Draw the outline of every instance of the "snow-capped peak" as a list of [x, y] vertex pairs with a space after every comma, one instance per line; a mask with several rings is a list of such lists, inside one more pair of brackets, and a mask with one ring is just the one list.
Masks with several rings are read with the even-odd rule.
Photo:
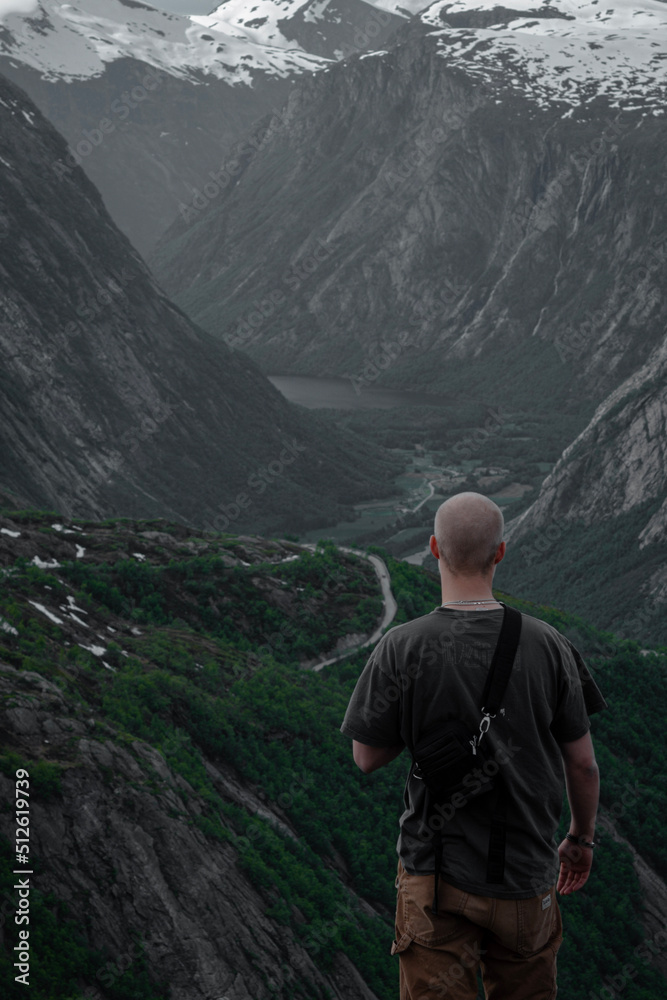
[[192, 20], [205, 27], [228, 31], [237, 31], [263, 45], [284, 45], [288, 44], [279, 27], [279, 21], [288, 20], [300, 13], [308, 20], [317, 20], [323, 16], [332, 0], [254, 0], [227, 0], [209, 15], [193, 16]]
[[401, 23], [402, 16], [380, 10], [378, 5], [361, 0], [227, 0], [208, 15], [191, 18], [203, 27], [241, 33], [261, 45], [288, 46], [299, 42], [306, 50], [339, 58], [356, 51], [365, 51], [371, 48], [381, 29]]
[[667, 103], [667, 5], [659, 0], [526, 0], [507, 0], [503, 7], [493, 0], [438, 0], [419, 15], [424, 23], [435, 28], [443, 58], [490, 84], [502, 83], [528, 95], [541, 106], [564, 102], [566, 114], [598, 97], [605, 97], [612, 107], [663, 114]]
[[[79, 0], [73, 3], [61, 3], [56, 0], [39, 0], [33, 13], [10, 12], [4, 15], [0, 24], [0, 54], [11, 57], [38, 70], [48, 80], [72, 80], [102, 75], [106, 64], [125, 57], [137, 59], [159, 70], [198, 82], [203, 74], [221, 79], [231, 84], [252, 83], [254, 70], [281, 77], [296, 73], [315, 70], [327, 65], [328, 60], [311, 54], [278, 33], [272, 42], [266, 42], [255, 33], [221, 21], [187, 17], [158, 10], [133, 0]], [[5, 0], [10, 8], [15, 0]]]

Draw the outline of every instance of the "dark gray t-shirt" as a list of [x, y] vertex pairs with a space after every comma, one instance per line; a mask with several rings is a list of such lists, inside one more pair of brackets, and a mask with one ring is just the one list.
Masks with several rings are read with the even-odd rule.
[[[504, 884], [486, 883], [491, 795], [468, 798], [463, 808], [459, 800], [442, 812], [444, 844], [442, 875], [445, 880], [470, 893], [501, 898], [528, 898], [547, 890], [557, 878], [559, 866], [555, 836], [563, 803], [564, 777], [559, 744], [579, 739], [589, 730], [589, 715], [607, 705], [575, 647], [551, 626], [524, 613], [519, 647], [503, 704], [484, 739], [494, 762], [469, 780], [485, 784], [496, 766], [501, 770], [510, 794], [508, 814]], [[462, 611], [439, 607], [430, 614], [389, 630], [378, 643], [357, 682], [341, 728], [344, 734], [370, 746], [393, 746], [402, 743], [410, 750], [426, 732], [449, 718], [470, 722], [471, 736], [479, 730], [481, 698], [502, 622], [503, 611]], [[406, 784], [397, 850], [406, 870], [413, 875], [434, 873], [432, 837], [423, 782], [409, 774]]]

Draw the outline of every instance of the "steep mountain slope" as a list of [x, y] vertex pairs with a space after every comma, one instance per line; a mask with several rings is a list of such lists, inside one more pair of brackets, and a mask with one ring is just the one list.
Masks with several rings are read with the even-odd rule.
[[[651, 355], [647, 363], [605, 399], [584, 431], [566, 450], [553, 471], [544, 482], [539, 498], [514, 522], [513, 535], [518, 538], [535, 525], [548, 519], [554, 520], [580, 518], [589, 523], [597, 519], [605, 519], [627, 512], [648, 501], [663, 501], [667, 485], [667, 435], [666, 430], [667, 376], [667, 342]], [[667, 508], [663, 502], [658, 512], [643, 524], [640, 536], [643, 545], [665, 536]]]
[[[208, 182], [210, 174], [232, 158], [232, 146], [256, 120], [282, 104], [295, 77], [324, 67], [342, 45], [356, 52], [384, 38], [401, 19], [374, 9], [361, 0], [345, 0], [343, 7], [329, 11], [327, 3], [297, 5], [292, 18], [275, 3], [266, 3], [275, 29], [270, 33], [241, 25], [231, 9], [226, 19], [221, 15], [195, 20], [124, 0], [84, 0], [76, 5], [40, 0], [31, 14], [7, 14], [0, 25], [0, 70], [24, 88], [69, 142], [70, 151], [54, 168], [61, 177], [77, 162], [99, 188], [114, 219], [142, 253], [146, 253], [195, 190]], [[308, 29], [295, 32], [313, 40], [315, 55], [300, 45], [290, 27], [292, 20]]]
[[654, 641], [666, 642], [667, 568], [667, 341], [650, 355], [648, 362], [605, 399], [586, 428], [564, 452], [551, 474], [547, 477], [535, 502], [509, 525], [508, 534], [515, 554], [502, 577], [504, 584], [532, 594], [536, 599], [553, 601], [637, 640], [650, 636]]
[[[529, 404], [550, 394], [556, 410], [568, 398], [577, 407], [582, 385], [598, 401], [644, 360], [663, 336], [666, 317], [660, 274], [667, 255], [664, 104], [665, 84], [659, 68], [667, 50], [667, 7], [649, 0], [637, 7], [641, 29], [626, 29], [623, 18], [592, 21], [587, 5], [560, 4], [537, 10], [432, 8], [401, 31], [388, 52], [354, 58], [297, 84], [289, 98], [287, 126], [248, 159], [237, 183], [174, 225], [153, 257], [155, 270], [186, 310], [215, 335], [241, 345], [268, 370], [356, 375], [376, 356], [385, 356], [383, 379], [449, 390], [463, 387], [482, 396], [509, 382]], [[253, 303], [266, 301], [277, 288], [286, 294], [283, 306], [259, 318]], [[307, 271], [299, 265], [306, 239], [319, 239], [321, 251]], [[580, 382], [574, 394], [569, 387], [571, 375]]]
[[[37, 1000], [202, 1000], [395, 999], [398, 970], [389, 953], [393, 929], [396, 822], [408, 763], [405, 755], [369, 778], [359, 773], [338, 727], [365, 656], [318, 673], [298, 668], [301, 653], [313, 646], [322, 653], [335, 636], [380, 595], [365, 561], [324, 545], [311, 554], [290, 543], [196, 533], [174, 523], [54, 521], [40, 512], [0, 514], [0, 790], [30, 816], [30, 995]], [[604, 781], [595, 866], [586, 890], [561, 901], [567, 942], [559, 956], [559, 985], [570, 1000], [587, 1000], [623, 986], [623, 1000], [647, 1000], [664, 994], [667, 846], [664, 826], [666, 753], [662, 734], [665, 694], [665, 651], [644, 658], [637, 649], [552, 610], [523, 605], [520, 609], [543, 617], [577, 642], [611, 704], [592, 724]], [[16, 906], [16, 817], [7, 808], [0, 813], [0, 982], [7, 1000], [26, 995], [12, 968], [18, 928], [9, 917]], [[429, 575], [390, 560], [389, 567], [401, 619], [428, 612], [437, 601], [438, 585]], [[28, 774], [29, 800], [16, 797], [16, 772]]]
[[[0, 562], [12, 580], [13, 605], [25, 618], [0, 619], [0, 786], [4, 798], [16, 799], [13, 781], [17, 767], [26, 765], [30, 776], [30, 900], [31, 986], [40, 1000], [62, 1000], [66, 997], [204, 1000], [214, 997], [376, 999], [349, 956], [368, 967], [368, 948], [341, 947], [340, 931], [330, 956], [328, 926], [345, 924], [348, 937], [365, 933], [373, 943], [387, 937], [389, 927], [347, 884], [349, 879], [319, 859], [294, 821], [294, 809], [308, 798], [314, 777], [296, 760], [286, 787], [274, 792], [268, 772], [260, 783], [244, 780], [235, 764], [214, 752], [205, 761], [175, 717], [157, 741], [141, 723], [142, 735], [110, 706], [140, 704], [114, 684], [141, 664], [147, 686], [177, 683], [188, 701], [195, 688], [186, 676], [201, 674], [200, 707], [233, 703], [237, 686], [264, 669], [255, 612], [264, 608], [267, 627], [293, 622], [292, 637], [316, 609], [322, 626], [310, 639], [323, 652], [331, 634], [355, 614], [359, 593], [374, 597], [374, 574], [362, 558], [307, 556], [293, 546], [240, 537], [229, 546], [165, 522], [142, 524], [50, 523], [50, 517], [1, 518]], [[181, 564], [164, 594], [173, 613], [177, 603], [190, 622], [155, 631], [137, 608], [112, 611], [99, 587], [110, 564], [121, 570], [119, 545], [138, 576], [166, 579]], [[23, 630], [43, 630], [53, 664], [20, 662]], [[14, 921], [0, 936], [0, 980], [4, 998], [21, 996], [7, 963], [8, 944], [14, 943]], [[6, 849], [13, 834], [2, 813], [2, 903], [12, 893]], [[198, 634], [212, 607], [219, 608], [218, 623], [242, 629], [231, 642], [211, 621], [209, 637]], [[88, 574], [88, 583], [72, 584], [66, 566], [75, 538], [87, 549], [69, 569]], [[36, 551], [50, 571], [13, 569], [14, 556]], [[166, 640], [180, 664], [167, 681], [157, 649]], [[295, 697], [319, 680], [288, 667]], [[275, 903], [278, 871], [282, 893], [290, 886], [293, 904], [286, 917]], [[212, 571], [219, 589], [214, 603], [194, 587], [193, 570], [205, 589]], [[100, 600], [74, 599], [94, 579]], [[229, 738], [235, 726], [218, 722], [216, 740]], [[252, 647], [242, 635], [248, 617], [253, 620]], [[142, 704], [138, 711], [150, 729], [151, 712]], [[335, 592], [335, 611], [320, 600]], [[187, 712], [192, 722], [198, 713], [193, 701]], [[44, 579], [25, 586], [34, 571]], [[308, 583], [307, 603], [300, 597]]]
[[359, 491], [372, 495], [377, 488], [378, 459], [352, 436], [320, 432], [317, 421], [291, 408], [245, 357], [232, 352], [195, 327], [166, 299], [134, 250], [113, 225], [97, 192], [79, 168], [57, 180], [50, 166], [64, 155], [64, 142], [23, 93], [5, 80], [0, 85], [0, 159], [4, 179], [0, 194], [0, 343], [4, 360], [0, 374], [0, 485], [34, 503], [69, 513], [171, 514], [191, 523], [210, 522], [222, 530], [228, 522], [277, 524], [286, 514], [321, 518]]

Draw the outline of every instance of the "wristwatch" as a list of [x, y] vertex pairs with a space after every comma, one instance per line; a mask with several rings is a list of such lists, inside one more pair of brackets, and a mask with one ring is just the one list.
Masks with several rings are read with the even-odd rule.
[[568, 832], [565, 836], [567, 840], [576, 844], [582, 846], [592, 849], [598, 846], [598, 842], [585, 840], [587, 839], [582, 836], [578, 836]]

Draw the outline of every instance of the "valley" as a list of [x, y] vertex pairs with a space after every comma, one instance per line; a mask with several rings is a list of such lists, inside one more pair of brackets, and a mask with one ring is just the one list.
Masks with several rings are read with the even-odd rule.
[[534, 495], [553, 465], [540, 459], [550, 452], [555, 455], [552, 442], [542, 440], [530, 415], [489, 408], [487, 417], [478, 425], [464, 423], [484, 411], [472, 402], [462, 409], [458, 400], [453, 402], [447, 397], [371, 384], [356, 392], [348, 379], [307, 376], [272, 376], [268, 379], [289, 401], [310, 410], [322, 410], [326, 419], [337, 426], [353, 427], [355, 432], [389, 450], [404, 469], [394, 480], [392, 493], [353, 505], [354, 517], [323, 528], [318, 527], [302, 534], [306, 541], [328, 538], [339, 544], [381, 544], [389, 552], [420, 566], [436, 509], [443, 500], [464, 488], [484, 492], [508, 512], [510, 517]]

